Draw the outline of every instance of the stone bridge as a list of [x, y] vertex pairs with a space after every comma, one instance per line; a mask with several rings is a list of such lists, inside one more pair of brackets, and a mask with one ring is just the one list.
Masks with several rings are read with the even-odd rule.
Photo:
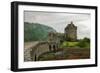
[[38, 58], [42, 53], [50, 51], [49, 50], [49, 46], [48, 42], [43, 41], [39, 42], [41, 41], [37, 41], [35, 42], [28, 42], [23, 45], [25, 45], [24, 48], [25, 46], [24, 51], [24, 61], [34, 61], [38, 60]]

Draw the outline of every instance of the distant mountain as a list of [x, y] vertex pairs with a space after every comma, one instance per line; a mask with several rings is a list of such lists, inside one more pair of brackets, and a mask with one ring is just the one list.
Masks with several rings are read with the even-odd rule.
[[36, 23], [32, 23], [24, 22], [24, 40], [25, 42], [32, 41], [43, 41], [47, 40], [48, 36], [47, 38], [49, 32], [56, 32], [53, 28], [42, 24]]

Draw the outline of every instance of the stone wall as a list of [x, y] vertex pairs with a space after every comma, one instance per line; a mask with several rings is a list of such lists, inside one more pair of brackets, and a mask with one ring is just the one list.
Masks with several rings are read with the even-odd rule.
[[39, 42], [39, 43], [32, 47], [27, 49], [24, 49], [24, 61], [34, 61], [38, 60], [38, 56], [41, 55], [41, 54], [49, 51], [49, 47], [48, 42]]

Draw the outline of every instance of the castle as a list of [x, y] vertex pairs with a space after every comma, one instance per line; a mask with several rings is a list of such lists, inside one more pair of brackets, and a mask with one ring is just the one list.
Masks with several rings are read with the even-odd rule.
[[66, 40], [69, 41], [76, 41], [77, 39], [77, 28], [73, 23], [72, 21], [69, 25], [68, 23], [68, 25], [65, 29], [65, 34], [64, 32]]
[[60, 44], [64, 41], [77, 41], [77, 28], [73, 23], [72, 21], [69, 25], [68, 23], [68, 26], [65, 27], [64, 32], [65, 33], [62, 33], [50, 32], [48, 36], [49, 50], [51, 50], [52, 51], [57, 49], [58, 47], [59, 49], [59, 44]]

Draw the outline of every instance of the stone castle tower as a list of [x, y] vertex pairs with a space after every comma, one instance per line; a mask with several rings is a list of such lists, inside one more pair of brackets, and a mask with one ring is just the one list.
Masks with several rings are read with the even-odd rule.
[[69, 23], [67, 27], [66, 25], [65, 32], [65, 40], [70, 41], [76, 41], [77, 39], [77, 28], [73, 23], [72, 21], [70, 24]]

